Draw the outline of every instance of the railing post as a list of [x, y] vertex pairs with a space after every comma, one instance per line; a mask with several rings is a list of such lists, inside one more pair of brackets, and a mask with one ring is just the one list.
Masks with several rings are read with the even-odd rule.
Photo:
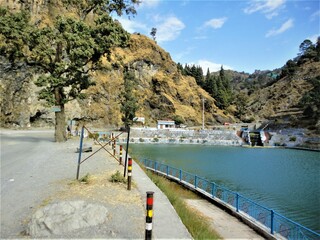
[[239, 195], [240, 194], [236, 193], [236, 212], [239, 212]]
[[195, 175], [195, 182], [194, 185], [196, 189], [197, 187], [197, 175]]
[[113, 148], [114, 146], [113, 151], [113, 155], [116, 156], [116, 138], [113, 138]]
[[154, 169], [156, 173], [157, 170], [157, 162], [154, 162]]
[[275, 211], [271, 210], [271, 224], [270, 222], [271, 227], [270, 225], [271, 230], [271, 234], [274, 234], [274, 212]]
[[127, 190], [131, 190], [131, 185], [132, 171], [132, 158], [129, 158], [128, 161], [128, 183]]
[[182, 180], [182, 170], [180, 168], [179, 173], [179, 179], [181, 183]]
[[76, 178], [78, 181], [79, 177], [80, 168], [81, 160], [81, 156], [83, 143], [84, 127], [83, 125], [82, 128], [81, 133], [80, 140], [79, 155], [78, 160], [77, 173]]
[[212, 188], [211, 191], [212, 189], [211, 193], [213, 199], [215, 195], [215, 193], [214, 195], [215, 191], [215, 184], [214, 183], [210, 183], [212, 184]]
[[167, 164], [166, 169], [166, 173], [168, 177], [169, 175], [169, 166]]
[[150, 191], [145, 194], [147, 194], [146, 209], [146, 221], [145, 238], [147, 240], [151, 240], [152, 238], [152, 226], [153, 208], [153, 194], [155, 193]]

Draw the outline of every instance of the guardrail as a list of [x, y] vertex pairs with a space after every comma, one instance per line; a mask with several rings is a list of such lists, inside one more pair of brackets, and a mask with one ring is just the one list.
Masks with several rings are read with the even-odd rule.
[[280, 214], [253, 201], [241, 195], [215, 183], [207, 180], [198, 176], [170, 166], [147, 159], [143, 159], [142, 163], [144, 164], [146, 168], [153, 171], [164, 175], [168, 178], [172, 179], [203, 194], [211, 199], [220, 203], [241, 216], [254, 223], [260, 229], [271, 234], [276, 238], [297, 239], [320, 239], [320, 234], [309, 229], [285, 217]]

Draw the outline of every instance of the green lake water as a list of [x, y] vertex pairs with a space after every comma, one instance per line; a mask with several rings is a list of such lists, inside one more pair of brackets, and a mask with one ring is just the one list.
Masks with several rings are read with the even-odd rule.
[[137, 144], [131, 144], [129, 152], [132, 157], [140, 159], [145, 158], [160, 162], [183, 170], [192, 173], [226, 187], [245, 196], [266, 207], [270, 208], [286, 217], [303, 225], [315, 231], [320, 232], [320, 153], [318, 152], [284, 149], [251, 148], [197, 145]]

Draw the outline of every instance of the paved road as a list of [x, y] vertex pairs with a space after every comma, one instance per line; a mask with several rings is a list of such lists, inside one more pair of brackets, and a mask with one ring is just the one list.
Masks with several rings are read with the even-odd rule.
[[[71, 179], [75, 178], [77, 161], [77, 155], [75, 151], [79, 143], [77, 142], [66, 144], [54, 142], [54, 135], [53, 131], [17, 131], [1, 130], [0, 137], [1, 135], [1, 238], [17, 238], [24, 229], [23, 223], [31, 216], [34, 207], [40, 205], [44, 199], [49, 197], [62, 186], [55, 182], [64, 179]], [[83, 167], [83, 172], [91, 170], [94, 171], [100, 169], [103, 163], [95, 163], [94, 165], [88, 164]]]
[[[46, 165], [46, 159], [51, 155], [55, 149], [48, 146], [53, 144], [53, 132], [46, 131], [42, 132], [25, 132], [1, 131], [1, 237], [15, 237], [23, 230], [22, 223], [27, 217], [34, 203], [39, 203], [45, 196], [45, 189], [47, 188], [49, 179], [45, 179], [41, 178], [45, 171], [50, 171]], [[19, 216], [19, 220], [17, 222], [17, 216]]]
[[[75, 151], [80, 141], [69, 141], [66, 143], [53, 143], [53, 131], [7, 131], [1, 130], [1, 136], [1, 238], [19, 238], [24, 236], [20, 233], [26, 229], [26, 222], [34, 212], [35, 208], [39, 207], [44, 200], [49, 198], [49, 201], [57, 200], [54, 194], [65, 191], [61, 180], [74, 179], [76, 174], [76, 170], [78, 155]], [[78, 234], [59, 236], [64, 238], [72, 236], [78, 238], [79, 236], [89, 238], [94, 237], [93, 233], [100, 237], [115, 238], [128, 238], [128, 236], [135, 238], [140, 238], [145, 229], [139, 232], [137, 226], [140, 228], [140, 222], [144, 223], [144, 210], [142, 206], [145, 202], [146, 191], [155, 191], [154, 231], [153, 236], [156, 240], [160, 238], [190, 239], [191, 237], [167, 198], [152, 182], [139, 167], [134, 163], [133, 181], [135, 182], [137, 188], [134, 192], [140, 192], [141, 197], [137, 203], [141, 207], [135, 207], [135, 213], [132, 209], [128, 211], [130, 203], [125, 206], [120, 202], [111, 208], [109, 203], [109, 212], [112, 216], [112, 221], [109, 221], [104, 227], [109, 229], [96, 229], [96, 231], [85, 229]], [[82, 176], [88, 172], [92, 174], [109, 171], [115, 169], [115, 165], [119, 167], [118, 163], [104, 152], [102, 150], [90, 160], [81, 165], [81, 174]], [[116, 191], [112, 191], [110, 186], [103, 191], [98, 189], [93, 195], [101, 200], [106, 197], [108, 199], [112, 198]], [[124, 212], [131, 212], [130, 217], [125, 218]], [[118, 229], [120, 225], [128, 226], [125, 228]], [[92, 153], [84, 153], [84, 157]], [[134, 230], [130, 230], [130, 226], [134, 227]], [[134, 236], [133, 231], [138, 231]], [[114, 233], [110, 235], [110, 231]]]

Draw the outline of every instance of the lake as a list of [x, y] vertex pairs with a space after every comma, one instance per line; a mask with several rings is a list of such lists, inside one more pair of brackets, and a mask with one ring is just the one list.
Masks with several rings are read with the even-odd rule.
[[142, 144], [130, 144], [129, 154], [135, 158], [141, 159], [146, 158], [166, 164], [200, 176], [226, 187], [247, 197], [266, 207], [270, 208], [286, 217], [303, 225], [315, 231], [320, 232], [320, 153], [316, 152], [287, 149], [267, 148], [251, 148], [216, 146], [194, 145]]

